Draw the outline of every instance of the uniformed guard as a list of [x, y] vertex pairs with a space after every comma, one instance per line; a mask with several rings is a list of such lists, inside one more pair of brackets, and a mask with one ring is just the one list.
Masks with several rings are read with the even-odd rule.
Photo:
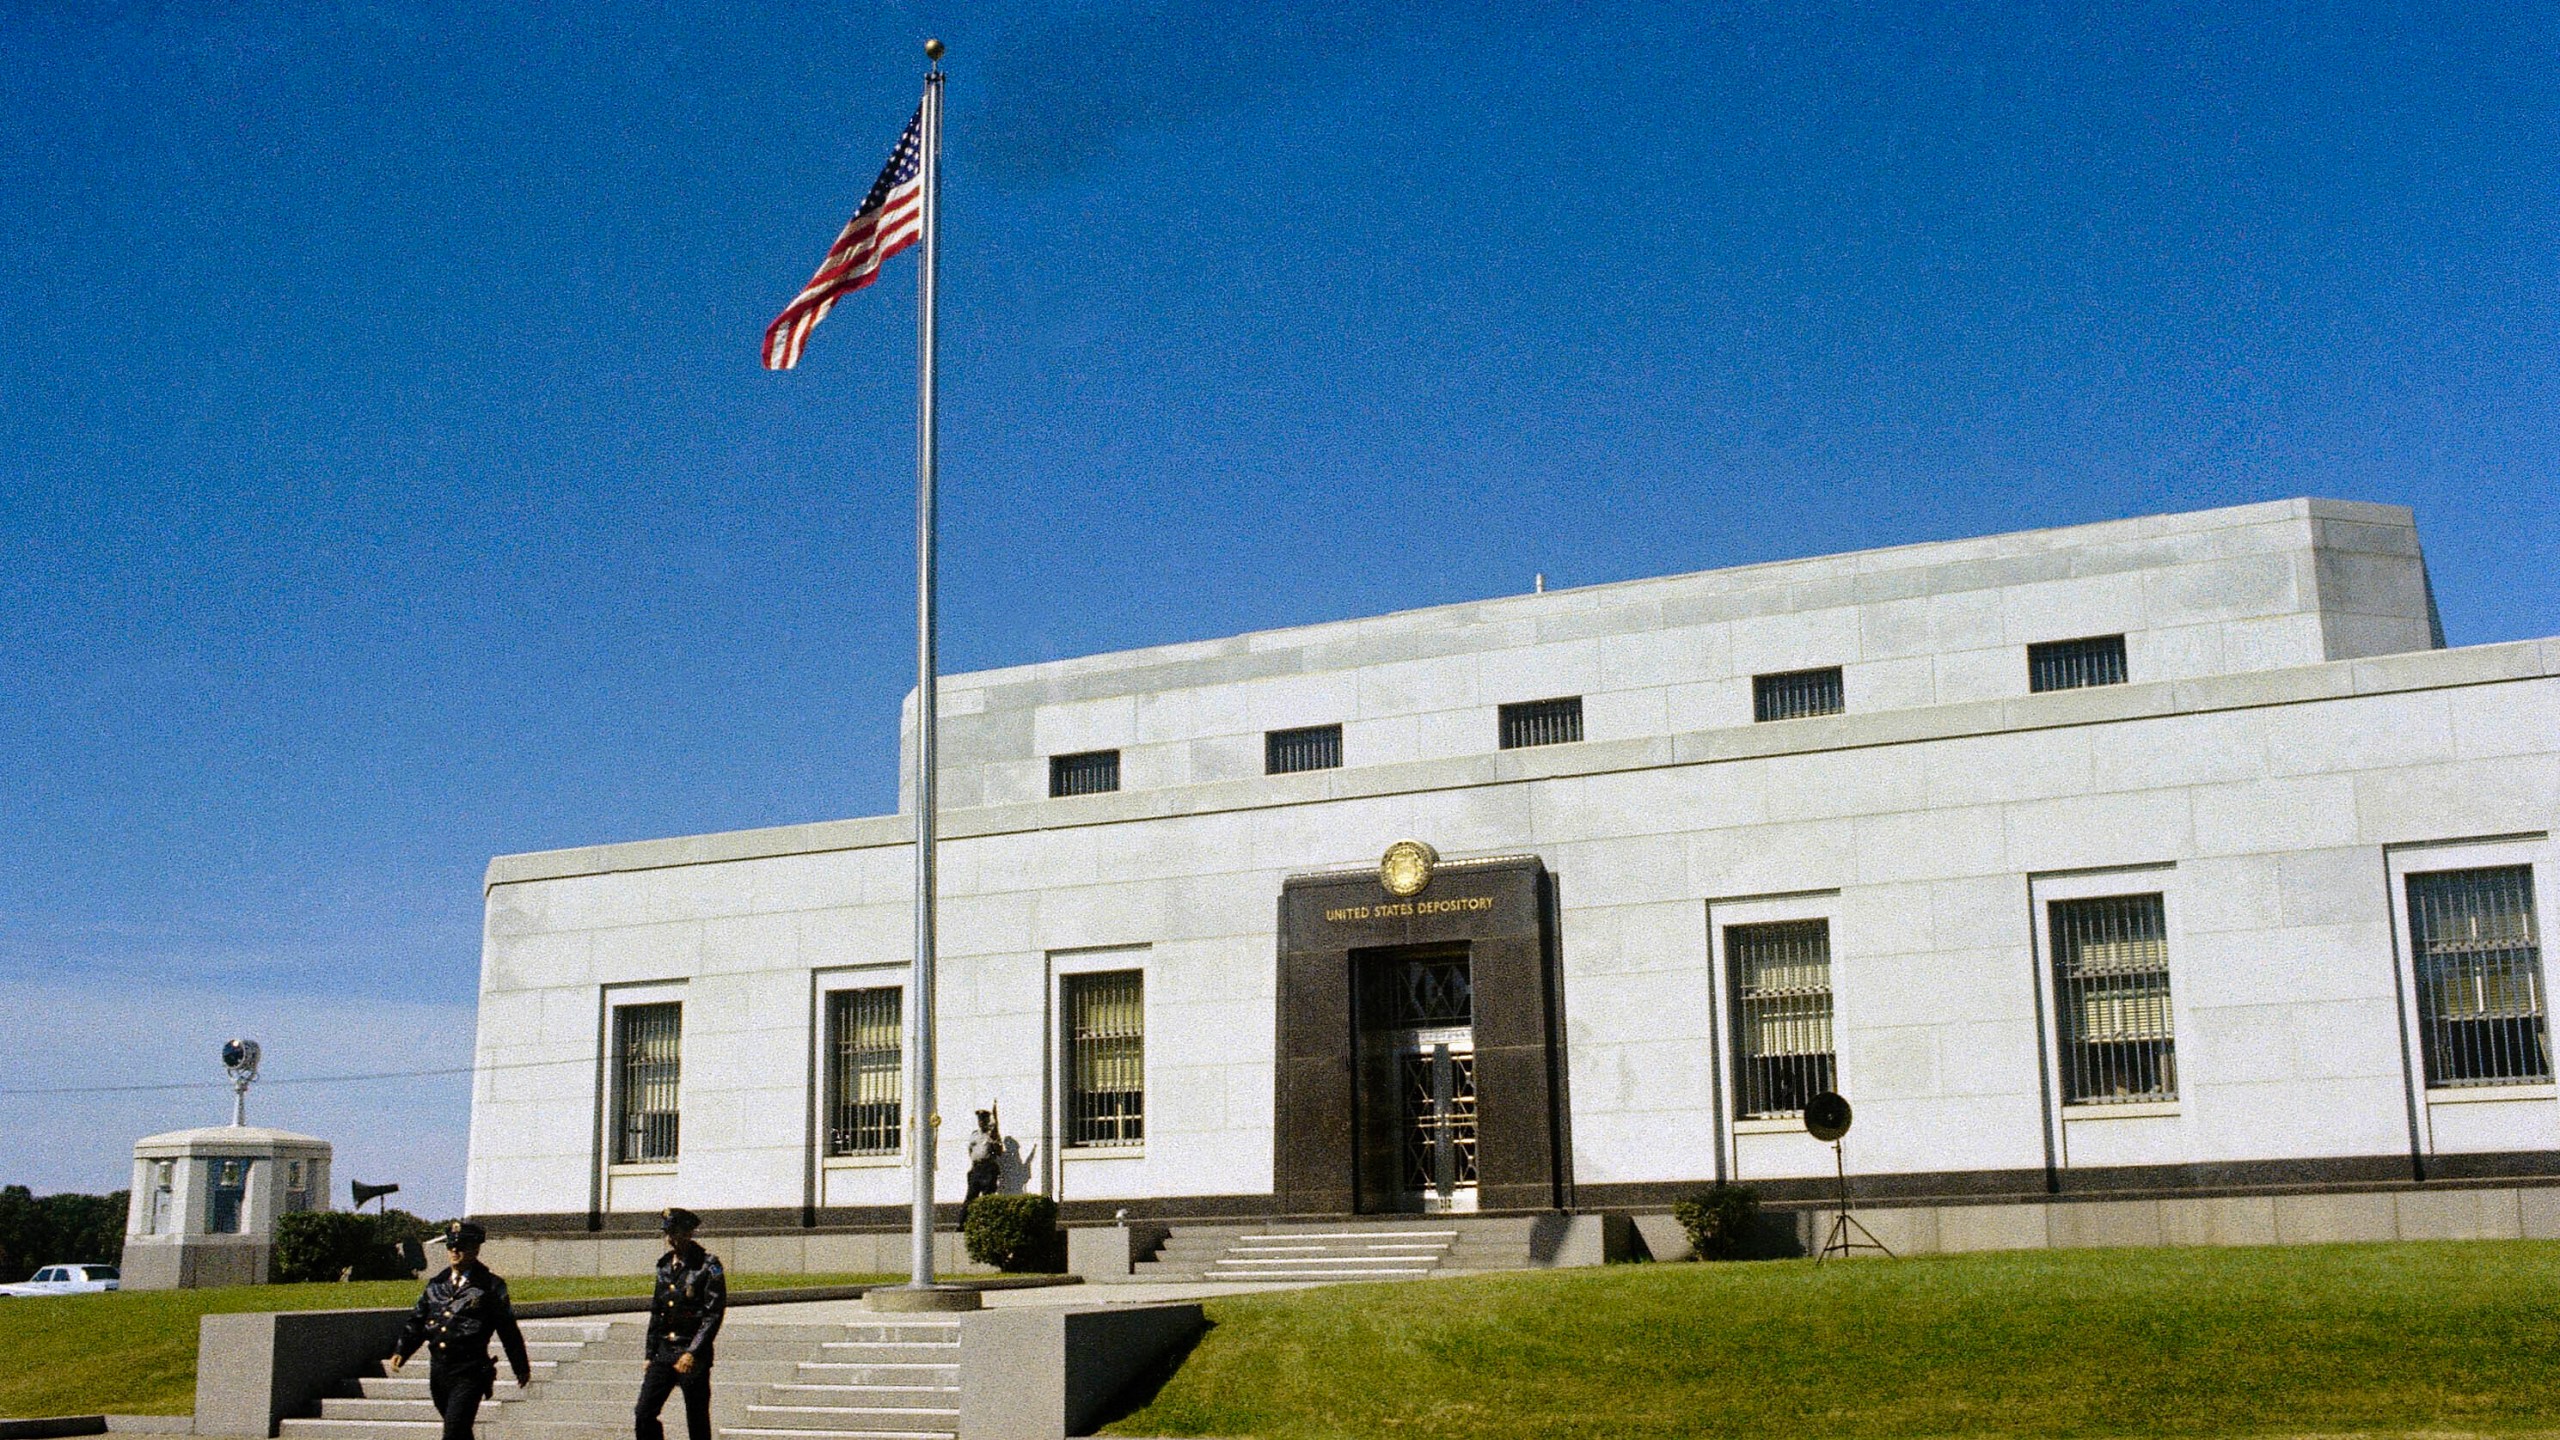
[[430, 1349], [429, 1396], [443, 1421], [442, 1440], [474, 1440], [474, 1424], [480, 1403], [494, 1392], [496, 1369], [487, 1347], [493, 1337], [501, 1344], [519, 1389], [530, 1383], [527, 1347], [515, 1318], [505, 1281], [478, 1262], [486, 1236], [482, 1225], [460, 1220], [449, 1226], [443, 1240], [451, 1258], [449, 1266], [431, 1277], [403, 1329], [396, 1353], [387, 1360], [387, 1369], [395, 1375], [422, 1344]]
[[665, 1440], [659, 1416], [671, 1390], [682, 1390], [689, 1440], [711, 1440], [710, 1389], [714, 1340], [726, 1313], [726, 1286], [722, 1263], [692, 1239], [701, 1222], [696, 1214], [680, 1207], [663, 1211], [662, 1228], [668, 1250], [658, 1263], [645, 1347], [647, 1364], [635, 1414], [636, 1440]]
[[1003, 1142], [996, 1113], [993, 1109], [980, 1109], [975, 1112], [977, 1127], [969, 1139], [966, 1152], [968, 1163], [966, 1191], [961, 1209], [961, 1223], [965, 1231], [969, 1213], [977, 1198], [998, 1192], [1003, 1154]]

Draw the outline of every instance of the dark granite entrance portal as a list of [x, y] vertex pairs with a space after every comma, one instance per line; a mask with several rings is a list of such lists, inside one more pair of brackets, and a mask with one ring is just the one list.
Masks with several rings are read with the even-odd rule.
[[[1396, 1162], [1386, 1155], [1369, 1156], [1365, 1186], [1358, 988], [1363, 965], [1435, 949], [1466, 956], [1471, 994], [1476, 1205], [1483, 1211], [1561, 1209], [1569, 1187], [1567, 1149], [1560, 1117], [1562, 1020], [1550, 876], [1536, 857], [1497, 860], [1441, 863], [1421, 892], [1402, 898], [1389, 894], [1374, 871], [1294, 877], [1285, 882], [1280, 902], [1274, 1199], [1285, 1214], [1334, 1214], [1399, 1207], [1396, 1187], [1377, 1178], [1395, 1173]], [[1384, 1131], [1372, 1122], [1368, 1149], [1383, 1143]]]

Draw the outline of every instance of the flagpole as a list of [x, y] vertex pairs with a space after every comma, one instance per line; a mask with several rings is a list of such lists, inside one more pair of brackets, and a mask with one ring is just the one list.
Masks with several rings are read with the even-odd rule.
[[911, 1288], [925, 1291], [934, 1288], [934, 1175], [940, 1118], [936, 1106], [936, 827], [937, 813], [936, 478], [937, 454], [936, 369], [936, 294], [942, 94], [941, 41], [929, 40], [920, 142], [922, 227], [918, 293], [919, 381], [918, 464], [918, 664], [916, 769], [915, 940], [911, 1034], [913, 1185]]

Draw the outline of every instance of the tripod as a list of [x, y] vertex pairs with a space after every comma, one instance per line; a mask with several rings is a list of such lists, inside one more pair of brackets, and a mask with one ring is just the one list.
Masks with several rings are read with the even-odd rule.
[[[1845, 1174], [1845, 1160], [1841, 1142], [1835, 1138], [1833, 1145], [1838, 1186], [1838, 1206], [1825, 1243], [1815, 1257], [1816, 1265], [1835, 1255], [1845, 1256], [1855, 1250], [1874, 1250], [1890, 1258], [1893, 1253], [1850, 1213], [1850, 1193]], [[1860, 1239], [1851, 1239], [1852, 1230]]]

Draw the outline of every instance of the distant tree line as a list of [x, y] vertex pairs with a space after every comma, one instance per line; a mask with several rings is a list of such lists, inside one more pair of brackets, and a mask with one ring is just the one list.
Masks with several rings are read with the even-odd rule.
[[120, 1263], [128, 1212], [128, 1191], [102, 1195], [63, 1193], [36, 1198], [25, 1185], [0, 1186], [0, 1284], [25, 1280], [36, 1270], [50, 1265], [76, 1263]]

